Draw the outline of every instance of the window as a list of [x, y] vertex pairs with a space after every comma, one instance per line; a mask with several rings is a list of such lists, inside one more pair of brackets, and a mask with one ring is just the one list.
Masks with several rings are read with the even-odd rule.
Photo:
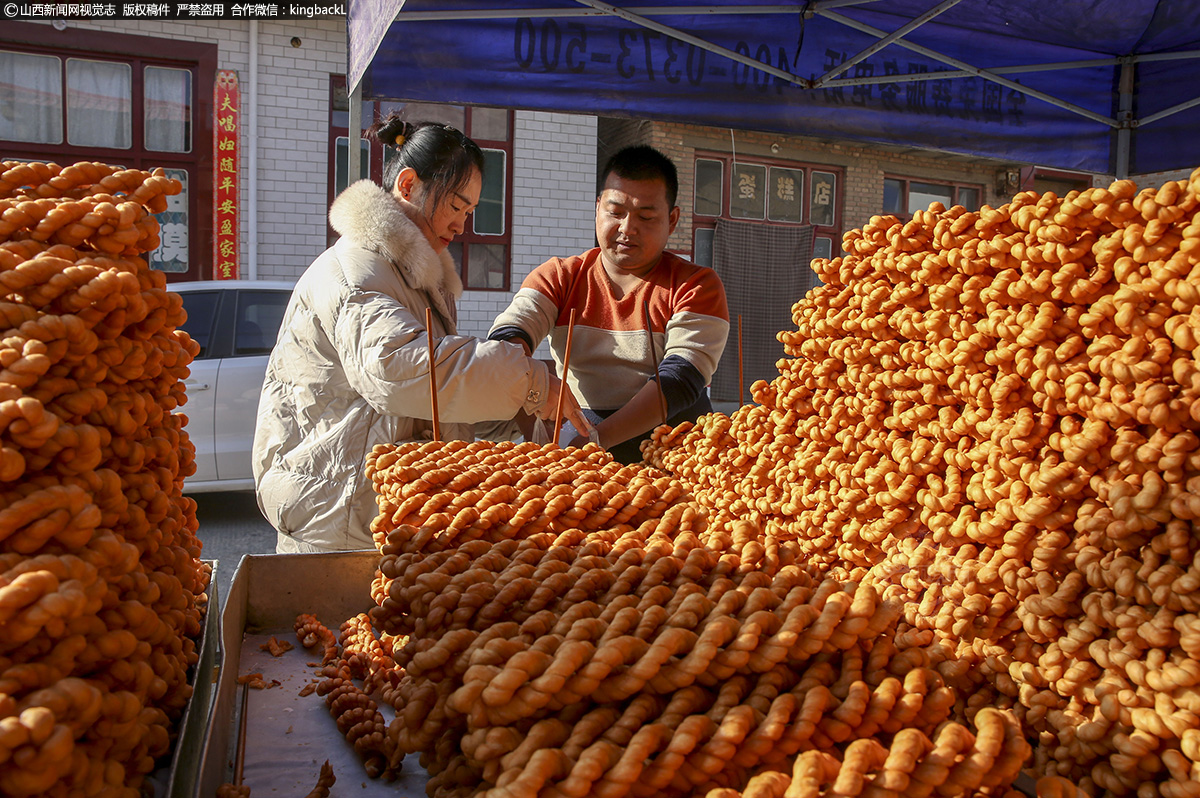
[[[335, 173], [333, 183], [333, 196], [335, 197], [347, 188], [349, 183], [349, 162], [348, 157], [349, 137], [344, 135], [335, 137]], [[370, 164], [370, 151], [369, 142], [365, 139], [359, 139], [359, 146], [360, 163], [359, 168], [359, 178], [369, 177], [371, 173]]]
[[485, 164], [484, 173], [489, 179], [484, 181], [479, 204], [474, 212], [472, 229], [474, 233], [482, 235], [498, 235], [504, 232], [505, 207], [506, 163], [505, 152], [489, 149], [483, 151]]
[[[1091, 174], [1049, 168], [1037, 166], [1023, 167], [1020, 171], [1020, 190], [1033, 190], [1040, 194], [1053, 192], [1060, 197], [1064, 197], [1072, 191], [1084, 191], [1091, 187]], [[1003, 195], [1013, 193], [1006, 189], [998, 192]]]
[[483, 187], [479, 204], [468, 224], [468, 229], [453, 242], [450, 248], [451, 254], [460, 265], [464, 288], [468, 290], [505, 291], [510, 290], [512, 171], [510, 167], [512, 156], [512, 112], [506, 109], [474, 107], [410, 105], [404, 111], [415, 119], [429, 118], [438, 119], [437, 112], [456, 111], [464, 116], [461, 129], [479, 145], [484, 155]]
[[183, 153], [191, 151], [191, 73], [186, 70], [147, 66], [144, 72], [145, 109], [144, 114], [145, 146], [148, 150]]
[[[348, 154], [349, 146], [349, 98], [344, 75], [332, 75], [330, 82], [330, 123], [329, 178], [327, 192], [327, 205], [347, 187], [349, 168]], [[381, 179], [384, 155], [380, 146], [359, 138], [360, 161], [359, 178]], [[380, 102], [364, 101], [361, 113], [362, 124], [365, 130], [380, 114]], [[327, 226], [327, 244], [331, 246], [339, 237], [332, 228]]]
[[713, 260], [713, 249], [715, 228], [710, 227], [695, 230], [695, 242], [693, 254], [693, 258], [694, 262], [711, 267]]
[[723, 170], [724, 166], [722, 161], [705, 159], [697, 159], [695, 170], [695, 184], [694, 213], [698, 215], [713, 216], [720, 216], [723, 205]]
[[768, 225], [792, 225], [809, 224], [814, 226], [814, 257], [832, 257], [834, 242], [840, 240], [840, 208], [838, 190], [841, 172], [833, 168], [764, 160], [744, 161], [721, 155], [700, 155], [695, 160], [693, 208], [693, 261], [711, 267], [714, 229], [717, 218], [758, 221]]
[[242, 290], [238, 292], [235, 327], [236, 331], [234, 350], [234, 356], [269, 354], [276, 342], [278, 333], [290, 296], [290, 292], [278, 291]]
[[205, 359], [211, 356], [210, 351], [221, 291], [191, 291], [181, 292], [186, 318], [183, 327], [188, 334], [201, 348], [195, 359]]
[[803, 222], [802, 207], [802, 195], [804, 184], [804, 170], [775, 167], [770, 167], [770, 177], [768, 207], [768, 219], [774, 222], [799, 223]]
[[[469, 220], [466, 231], [455, 239], [447, 250], [459, 265], [464, 287], [469, 290], [509, 291], [511, 281], [512, 112], [507, 109], [420, 103], [397, 103], [381, 101], [364, 101], [362, 115], [364, 129], [395, 110], [409, 121], [428, 121], [451, 125], [464, 132], [480, 146], [484, 156], [483, 186], [479, 204]], [[330, 165], [329, 202], [346, 187], [349, 141], [349, 103], [344, 76], [334, 74], [331, 78]], [[365, 139], [360, 142], [361, 175], [380, 182], [392, 150]], [[330, 245], [337, 239], [331, 228], [328, 232]]]
[[835, 215], [836, 191], [836, 175], [828, 172], [814, 171], [812, 174], [811, 203], [810, 221], [815, 225], [826, 226], [832, 226]]
[[765, 218], [766, 196], [766, 166], [734, 162], [730, 204], [730, 217], [737, 219], [760, 220]]
[[188, 219], [189, 175], [186, 169], [169, 168], [164, 170], [167, 176], [180, 181], [182, 188], [181, 193], [167, 197], [167, 209], [162, 213], [156, 215], [160, 225], [160, 245], [146, 257], [151, 266], [162, 271], [174, 273], [185, 273], [189, 271], [189, 242]]
[[129, 149], [132, 144], [132, 94], [130, 65], [118, 62], [71, 58], [66, 61], [67, 109], [67, 139], [69, 144], [76, 146], [121, 149]]
[[56, 57], [4, 50], [0, 50], [0, 140], [54, 144], [60, 144], [63, 139], [63, 106], [61, 72], [61, 60]]
[[168, 197], [168, 210], [158, 215], [161, 245], [147, 257], [152, 267], [185, 279], [211, 278], [213, 172], [211, 126], [198, 123], [213, 116], [212, 100], [218, 45], [207, 43], [185, 42], [73, 28], [63, 33], [50, 26], [9, 21], [0, 28], [0, 157], [6, 160], [51, 161], [64, 165], [88, 160], [128, 168], [151, 170], [160, 167], [183, 184], [183, 193]]
[[959, 204], [971, 212], [979, 209], [982, 192], [981, 186], [976, 185], [949, 183], [938, 183], [899, 178], [887, 177], [884, 181], [884, 205], [883, 212], [907, 219], [917, 210], [927, 210], [932, 202], [941, 202], [947, 209]]

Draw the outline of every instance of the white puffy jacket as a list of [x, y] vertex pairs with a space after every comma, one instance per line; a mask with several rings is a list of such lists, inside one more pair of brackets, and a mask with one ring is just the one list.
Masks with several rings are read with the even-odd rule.
[[329, 221], [342, 238], [313, 262], [296, 284], [270, 359], [260, 399], [253, 453], [253, 470], [260, 509], [279, 532], [303, 544], [297, 550], [338, 550], [372, 548], [370, 524], [377, 514], [374, 489], [364, 473], [365, 458], [375, 444], [427, 439], [432, 429], [425, 311], [432, 306], [441, 439], [473, 440], [472, 423], [513, 417], [518, 410], [535, 411], [547, 400], [548, 373], [545, 364], [524, 355], [520, 346], [456, 335], [455, 299], [463, 292], [456, 265], [446, 252], [436, 253], [391, 195], [367, 179], [349, 186], [332, 204]]

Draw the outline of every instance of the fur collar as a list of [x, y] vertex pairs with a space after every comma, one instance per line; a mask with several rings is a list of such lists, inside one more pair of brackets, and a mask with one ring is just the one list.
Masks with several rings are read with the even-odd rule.
[[337, 197], [330, 208], [329, 219], [334, 230], [359, 245], [390, 259], [411, 287], [428, 292], [432, 296], [441, 299], [444, 293], [456, 300], [462, 296], [463, 288], [457, 265], [447, 251], [435, 252], [415, 223], [408, 218], [396, 200], [386, 191], [368, 178], [353, 183]]

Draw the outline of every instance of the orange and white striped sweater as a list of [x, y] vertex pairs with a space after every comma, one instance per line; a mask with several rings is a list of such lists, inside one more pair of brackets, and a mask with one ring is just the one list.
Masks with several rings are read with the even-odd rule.
[[[575, 257], [550, 259], [529, 274], [507, 309], [495, 319], [488, 338], [499, 340], [524, 340], [533, 351], [548, 336], [553, 357], [561, 373], [571, 309], [576, 312], [567, 382], [583, 408], [602, 418], [622, 407], [659, 371], [668, 405], [669, 424], [693, 419], [710, 408], [704, 391], [718, 365], [729, 330], [729, 317], [723, 285], [715, 272], [667, 252], [638, 287], [619, 298], [614, 296], [600, 258], [599, 247]], [[650, 335], [646, 331], [646, 305], [649, 309]]]

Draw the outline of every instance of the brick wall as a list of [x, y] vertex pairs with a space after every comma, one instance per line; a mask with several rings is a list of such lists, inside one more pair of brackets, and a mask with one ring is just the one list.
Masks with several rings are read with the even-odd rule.
[[[282, 25], [259, 26], [259, 66], [262, 77], [259, 115], [260, 135], [258, 160], [259, 214], [258, 276], [262, 279], [294, 280], [326, 246], [330, 92], [329, 75], [345, 72], [345, 21], [333, 19], [315, 21], [298, 30], [292, 23]], [[300, 37], [303, 46], [295, 49], [288, 43], [292, 36]]]
[[637, 120], [610, 118], [606, 117], [599, 120], [597, 135], [597, 173], [613, 154], [626, 147], [639, 144], [649, 143], [655, 123], [648, 120]]

